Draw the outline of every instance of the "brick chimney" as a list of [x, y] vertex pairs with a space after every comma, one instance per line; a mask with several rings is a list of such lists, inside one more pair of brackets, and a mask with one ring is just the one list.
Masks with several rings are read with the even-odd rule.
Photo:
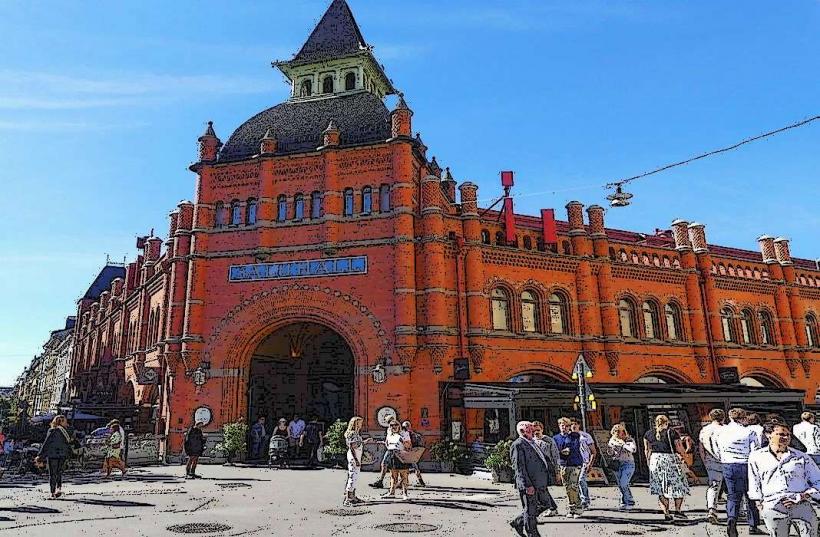
[[683, 250], [691, 250], [692, 246], [689, 236], [688, 225], [689, 227], [689, 222], [679, 219], [677, 219], [672, 222], [672, 231], [675, 244], [675, 249], [680, 251]]
[[477, 205], [477, 194], [478, 186], [470, 181], [462, 183], [459, 187], [462, 211], [462, 216], [478, 216]]
[[577, 201], [571, 201], [566, 205], [569, 228], [569, 234], [572, 235], [582, 234], [585, 232], [583, 214], [583, 204]]
[[705, 225], [695, 222], [688, 225], [689, 239], [690, 241], [695, 253], [707, 253], [708, 251], [705, 229]]
[[604, 217], [604, 208], [598, 205], [592, 205], [587, 208], [587, 213], [588, 217], [590, 234], [592, 238], [601, 238], [606, 236]]
[[178, 204], [179, 214], [177, 222], [177, 231], [191, 231], [193, 224], [194, 206], [192, 202], [184, 200]]
[[782, 265], [791, 265], [792, 263], [789, 246], [789, 240], [783, 237], [779, 237], [773, 240], [777, 261]]
[[768, 235], [762, 235], [757, 239], [760, 247], [763, 262], [767, 264], [775, 263], [777, 262], [777, 258], [775, 249], [774, 238]]

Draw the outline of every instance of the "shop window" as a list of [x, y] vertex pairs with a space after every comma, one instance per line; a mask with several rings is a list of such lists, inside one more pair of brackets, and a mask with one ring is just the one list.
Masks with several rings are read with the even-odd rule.
[[511, 326], [510, 317], [510, 302], [508, 294], [500, 288], [495, 288], [491, 294], [491, 309], [493, 329], [509, 331]]
[[659, 333], [659, 321], [657, 304], [653, 301], [645, 301], [642, 305], [642, 311], [644, 327], [644, 335], [646, 339], [658, 339]]
[[287, 198], [284, 194], [277, 197], [277, 221], [281, 222], [285, 222], [287, 218]]
[[674, 303], [669, 303], [665, 305], [665, 315], [668, 339], [674, 341], [678, 341], [682, 339], [682, 326], [680, 309], [678, 305]]
[[521, 293], [522, 311], [522, 324], [524, 332], [531, 332], [529, 333], [539, 332], [539, 321], [538, 316], [539, 304], [535, 295], [529, 291], [525, 291]]
[[569, 334], [568, 309], [568, 301], [566, 297], [563, 293], [555, 292], [550, 295], [549, 300], [550, 332], [554, 334]]
[[621, 299], [618, 306], [620, 326], [622, 336], [632, 338], [636, 337], [635, 306], [631, 300], [627, 299]]
[[304, 202], [304, 197], [302, 193], [297, 193], [294, 197], [294, 220], [299, 221], [303, 220], [304, 218], [305, 207]]
[[311, 218], [316, 219], [320, 218], [322, 213], [322, 197], [319, 191], [315, 191], [311, 193]]
[[247, 201], [246, 206], [246, 225], [255, 225], [257, 218], [257, 200], [252, 198]]
[[369, 215], [372, 211], [372, 190], [370, 186], [365, 186], [362, 190], [362, 214]]

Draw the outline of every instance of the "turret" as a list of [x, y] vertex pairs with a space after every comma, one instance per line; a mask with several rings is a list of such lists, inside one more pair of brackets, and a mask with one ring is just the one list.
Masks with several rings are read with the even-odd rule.
[[204, 134], [198, 138], [199, 146], [199, 158], [200, 162], [214, 162], [217, 158], [219, 149], [222, 145], [222, 143], [216, 135], [213, 126], [213, 122], [209, 121]]
[[413, 113], [407, 105], [401, 93], [396, 108], [390, 113], [391, 121], [391, 134], [392, 138], [405, 137], [411, 137], [412, 125], [411, 120]]

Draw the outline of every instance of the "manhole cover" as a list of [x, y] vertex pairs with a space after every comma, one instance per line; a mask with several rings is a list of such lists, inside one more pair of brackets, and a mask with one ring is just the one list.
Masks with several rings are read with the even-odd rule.
[[362, 515], [370, 513], [372, 511], [361, 509], [329, 509], [321, 511], [321, 512], [328, 515], [341, 516], [351, 516]]
[[616, 530], [614, 533], [618, 535], [632, 536], [636, 536], [643, 535], [643, 532], [639, 531], [631, 530]]
[[246, 483], [232, 482], [228, 482], [230, 483], [219, 483], [218, 486], [228, 489], [235, 488], [247, 487], [251, 487], [252, 486]]
[[166, 530], [176, 533], [193, 534], [218, 533], [228, 531], [232, 527], [225, 524], [215, 523], [187, 523], [185, 524], [181, 524], [169, 526]]
[[385, 524], [376, 526], [376, 528], [392, 532], [403, 533], [416, 533], [436, 531], [440, 527], [431, 524], [413, 523], [394, 523], [392, 524]]

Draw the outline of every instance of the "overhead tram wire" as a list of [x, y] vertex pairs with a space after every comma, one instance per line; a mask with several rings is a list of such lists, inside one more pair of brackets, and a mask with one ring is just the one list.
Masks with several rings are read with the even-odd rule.
[[[597, 184], [591, 184], [563, 189], [556, 189], [534, 192], [526, 192], [512, 195], [513, 198], [529, 197], [538, 195], [553, 194], [597, 188], [602, 188], [606, 189], [617, 188], [636, 180], [660, 173], [669, 169], [685, 165], [705, 158], [734, 150], [746, 144], [776, 135], [786, 131], [804, 126], [820, 119], [820, 115], [816, 115], [789, 125], [755, 136], [744, 139], [732, 145], [703, 153], [678, 162], [668, 164], [640, 174], [601, 185]], [[484, 200], [478, 200], [479, 203], [489, 201], [497, 201], [496, 197]]]

